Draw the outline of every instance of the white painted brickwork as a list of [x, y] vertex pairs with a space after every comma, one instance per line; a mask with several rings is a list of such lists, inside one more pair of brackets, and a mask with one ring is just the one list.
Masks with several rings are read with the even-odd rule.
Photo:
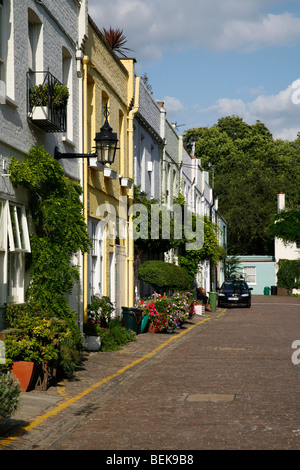
[[[4, 93], [0, 98], [0, 156], [0, 203], [3, 214], [7, 203], [14, 204], [27, 209], [27, 198], [24, 190], [14, 188], [7, 173], [10, 156], [16, 156], [21, 162], [33, 145], [43, 145], [50, 155], [54, 155], [54, 149], [57, 145], [62, 152], [81, 152], [79, 136], [81, 132], [79, 91], [80, 83], [77, 73], [76, 53], [79, 45], [84, 41], [87, 28], [87, 4], [86, 0], [79, 1], [75, 0], [3, 0], [4, 25], [0, 25], [0, 30], [7, 52], [4, 57], [4, 74], [1, 78], [5, 84]], [[27, 104], [27, 86], [26, 75], [28, 71], [30, 59], [29, 48], [29, 19], [33, 22], [35, 30], [40, 32], [35, 36], [36, 46], [35, 51], [36, 64], [35, 71], [45, 72], [49, 71], [59, 82], [64, 82], [63, 61], [63, 54], [68, 57], [69, 71], [68, 85], [70, 93], [68, 109], [68, 118], [71, 125], [66, 133], [50, 133], [37, 127], [28, 121]], [[24, 301], [25, 276], [23, 276], [22, 285], [14, 289], [13, 298], [8, 296], [8, 290], [4, 283], [9, 282], [7, 269], [8, 257], [7, 246], [4, 251], [0, 252], [0, 331], [1, 329], [1, 306], [10, 299], [19, 302]], [[63, 164], [66, 174], [76, 181], [80, 183], [80, 160], [64, 160]], [[19, 270], [23, 273], [24, 269], [20, 262]], [[30, 218], [28, 213], [28, 224]]]

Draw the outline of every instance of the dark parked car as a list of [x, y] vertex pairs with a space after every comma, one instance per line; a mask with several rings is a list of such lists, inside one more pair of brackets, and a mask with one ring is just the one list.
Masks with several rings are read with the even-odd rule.
[[236, 279], [232, 280], [226, 280], [218, 291], [218, 307], [229, 306], [238, 306], [251, 307], [251, 294], [252, 288], [249, 288], [247, 284], [244, 279]]

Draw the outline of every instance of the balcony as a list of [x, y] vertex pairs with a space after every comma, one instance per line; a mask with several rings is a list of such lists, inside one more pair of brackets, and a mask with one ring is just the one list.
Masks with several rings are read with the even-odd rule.
[[28, 119], [37, 126], [47, 132], [66, 132], [66, 110], [69, 94], [67, 86], [58, 81], [50, 72], [30, 72], [27, 73], [27, 107]]

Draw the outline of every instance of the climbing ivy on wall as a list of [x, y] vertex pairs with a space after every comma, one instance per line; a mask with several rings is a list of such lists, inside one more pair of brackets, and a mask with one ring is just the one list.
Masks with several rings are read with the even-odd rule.
[[88, 251], [90, 244], [88, 232], [82, 211], [82, 205], [80, 198], [82, 191], [80, 185], [69, 180], [64, 174], [62, 166], [47, 153], [43, 147], [37, 146], [31, 148], [25, 161], [21, 162], [12, 156], [9, 169], [13, 186], [21, 186], [27, 189], [29, 197], [29, 202], [35, 230], [31, 237], [31, 258], [30, 262], [31, 274], [31, 282], [26, 294], [26, 300], [51, 315], [64, 319], [74, 319], [73, 313], [69, 309], [66, 294], [71, 292], [73, 286], [79, 279], [79, 267], [71, 264], [72, 256], [80, 250], [83, 253]]

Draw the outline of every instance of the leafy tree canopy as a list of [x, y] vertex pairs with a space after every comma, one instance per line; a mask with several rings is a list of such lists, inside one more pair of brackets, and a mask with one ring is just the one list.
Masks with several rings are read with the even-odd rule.
[[274, 217], [273, 223], [270, 227], [270, 234], [274, 237], [280, 238], [286, 243], [292, 243], [299, 239], [300, 239], [300, 209], [294, 209], [290, 210], [286, 210], [279, 213]]
[[195, 150], [195, 156], [201, 159], [202, 168], [207, 171], [214, 169], [214, 188], [219, 200], [219, 211], [228, 223], [228, 254], [235, 255], [272, 254], [274, 247], [273, 238], [268, 228], [272, 222], [277, 210], [277, 195], [280, 191], [285, 193], [288, 207], [292, 209], [299, 207], [300, 158], [300, 135], [292, 142], [275, 139], [265, 125], [259, 121], [252, 125], [247, 124], [239, 116], [228, 116], [220, 119], [217, 124], [209, 128], [203, 127], [186, 131], [184, 137], [187, 148], [191, 150], [192, 143], [196, 141]]

